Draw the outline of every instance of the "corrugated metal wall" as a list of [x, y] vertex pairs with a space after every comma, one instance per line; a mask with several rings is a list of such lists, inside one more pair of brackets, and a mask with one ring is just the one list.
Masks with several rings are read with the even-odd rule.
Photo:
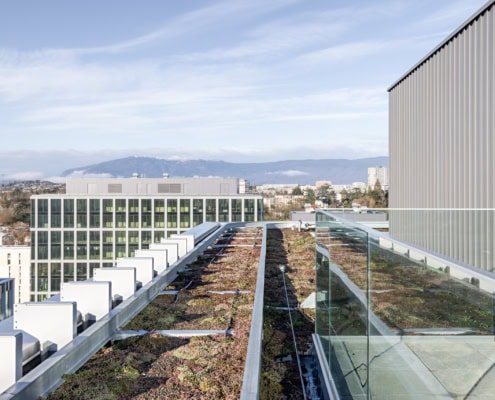
[[[494, 3], [422, 64], [390, 90], [389, 100], [390, 166], [390, 208], [495, 208], [495, 63], [494, 59], [495, 35], [495, 7]], [[396, 211], [391, 214], [390, 231], [393, 236], [470, 265], [493, 271], [495, 266], [494, 211]]]

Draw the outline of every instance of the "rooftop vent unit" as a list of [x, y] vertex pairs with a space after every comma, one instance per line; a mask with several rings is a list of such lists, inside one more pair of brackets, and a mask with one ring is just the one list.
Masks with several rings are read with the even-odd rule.
[[140, 174], [136, 172], [132, 174], [132, 178], [136, 179], [140, 177]]
[[162, 175], [163, 179], [168, 179], [169, 177], [169, 173], [163, 173]]

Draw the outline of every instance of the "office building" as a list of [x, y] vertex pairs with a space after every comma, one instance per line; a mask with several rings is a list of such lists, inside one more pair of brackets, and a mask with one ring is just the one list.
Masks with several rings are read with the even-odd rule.
[[5, 278], [10, 278], [14, 279], [13, 287], [14, 299], [15, 303], [26, 302], [30, 300], [30, 280], [31, 250], [30, 246], [10, 246], [0, 245], [0, 277]]
[[373, 189], [378, 182], [379, 182], [383, 190], [388, 190], [389, 186], [388, 171], [388, 167], [379, 166], [377, 167], [368, 167], [368, 187]]
[[390, 186], [389, 203], [391, 208], [410, 209], [441, 209], [446, 211], [439, 212], [399, 211], [391, 213], [390, 232], [393, 237], [413, 244], [466, 265], [493, 272], [495, 265], [494, 223], [493, 212], [482, 210], [495, 208], [495, 1], [489, 1], [476, 13], [389, 88], [390, 135]]
[[160, 178], [130, 178], [94, 179], [74, 178], [67, 180], [66, 194], [38, 195], [31, 197], [32, 217], [31, 228], [32, 266], [32, 282], [31, 293], [33, 299], [42, 299], [51, 294], [58, 292], [62, 281], [84, 280], [92, 276], [93, 269], [103, 266], [112, 266], [117, 258], [132, 256], [137, 249], [147, 248], [150, 244], [208, 221], [221, 222], [251, 222], [263, 220], [263, 204], [261, 195], [239, 193], [239, 180], [216, 178]]

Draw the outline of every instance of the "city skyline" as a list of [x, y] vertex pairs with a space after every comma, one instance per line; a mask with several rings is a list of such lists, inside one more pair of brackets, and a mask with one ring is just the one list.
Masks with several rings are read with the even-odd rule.
[[413, 61], [422, 56], [482, 5], [483, 0], [425, 2], [355, 1], [340, 5], [319, 1], [309, 3], [293, 0], [277, 0], [267, 5], [261, 2], [201, 2], [174, 4], [115, 2], [78, 4], [77, 9], [62, 2], [5, 4], [0, 17], [0, 116], [4, 123], [0, 167], [2, 173], [34, 178], [45, 177], [54, 166], [74, 167], [128, 155], [150, 155], [165, 158], [200, 158], [230, 161], [260, 161], [309, 158], [355, 158], [387, 155], [387, 88]]

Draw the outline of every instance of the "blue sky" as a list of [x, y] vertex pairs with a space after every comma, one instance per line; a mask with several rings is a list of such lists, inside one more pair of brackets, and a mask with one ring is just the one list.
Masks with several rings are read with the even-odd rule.
[[65, 169], [126, 155], [148, 155], [164, 158], [200, 158], [233, 161], [261, 161], [312, 158], [353, 158], [386, 155], [388, 151], [387, 87], [481, 6], [485, 0], [334, 1], [330, 0], [253, 0], [239, 1], [89, 0], [73, 2], [62, 0], [0, 1], [0, 175], [30, 178], [55, 175]]

